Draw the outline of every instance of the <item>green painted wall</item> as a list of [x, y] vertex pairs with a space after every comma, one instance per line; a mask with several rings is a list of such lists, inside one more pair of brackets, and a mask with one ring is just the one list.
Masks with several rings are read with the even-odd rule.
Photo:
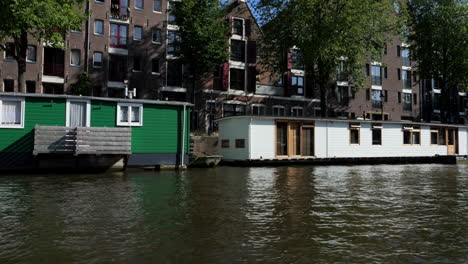
[[[132, 127], [132, 153], [177, 153], [180, 149], [182, 142], [179, 136], [182, 131], [182, 107], [146, 104], [143, 107], [143, 127]], [[45, 126], [65, 126], [66, 118], [66, 99], [36, 98], [27, 97], [25, 107], [25, 129], [8, 129], [0, 128], [0, 152], [32, 152], [34, 139], [34, 126], [37, 124]], [[116, 127], [116, 114], [117, 102], [113, 102], [94, 100], [91, 103], [91, 127]], [[189, 149], [190, 121], [189, 110], [187, 108], [186, 117], [185, 151], [187, 154]]]
[[0, 152], [32, 152], [33, 148], [34, 131], [33, 130], [35, 125], [38, 124], [48, 126], [65, 126], [66, 105], [64, 99], [36, 98], [26, 98], [25, 107], [25, 124], [24, 129], [8, 129], [0, 128]]

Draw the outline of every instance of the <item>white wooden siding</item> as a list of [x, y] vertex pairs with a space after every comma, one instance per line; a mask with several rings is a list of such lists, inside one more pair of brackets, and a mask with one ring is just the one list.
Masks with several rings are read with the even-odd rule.
[[250, 142], [251, 146], [250, 155], [250, 159], [275, 159], [275, 120], [252, 120], [250, 127]]
[[[241, 119], [227, 119], [220, 122], [219, 131], [219, 142], [218, 146], [221, 154], [225, 160], [245, 160], [249, 159], [249, 126], [250, 120], [243, 118]], [[235, 143], [236, 139], [245, 139], [245, 148], [236, 148]], [[224, 139], [228, 139], [230, 143], [229, 148], [222, 148], [221, 145], [222, 140], [226, 140]]]
[[458, 134], [459, 132], [459, 137], [458, 135], [459, 141], [459, 154], [462, 155], [468, 155], [468, 129], [466, 129], [460, 128]]

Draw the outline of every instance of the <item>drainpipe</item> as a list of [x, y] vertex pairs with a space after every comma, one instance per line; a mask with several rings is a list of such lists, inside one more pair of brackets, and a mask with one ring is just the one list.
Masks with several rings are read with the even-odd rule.
[[182, 127], [183, 125], [182, 132], [182, 147], [181, 156], [181, 165], [184, 166], [185, 147], [185, 138], [186, 116], [186, 106], [184, 103], [183, 112], [183, 122]]
[[85, 58], [86, 58], [85, 62], [86, 72], [89, 73], [89, 59], [90, 41], [90, 25], [91, 17], [90, 8], [90, 4], [88, 1], [86, 4], [86, 12], [88, 12], [88, 19], [86, 23], [87, 25], [86, 44]]

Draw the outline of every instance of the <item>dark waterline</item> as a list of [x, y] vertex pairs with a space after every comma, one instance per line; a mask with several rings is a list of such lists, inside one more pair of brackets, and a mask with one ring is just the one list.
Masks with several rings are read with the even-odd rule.
[[204, 170], [114, 173], [103, 175], [0, 176], [0, 263], [288, 263], [468, 263], [468, 165], [413, 165], [383, 166], [354, 166], [259, 168], [236, 168], [226, 167]]

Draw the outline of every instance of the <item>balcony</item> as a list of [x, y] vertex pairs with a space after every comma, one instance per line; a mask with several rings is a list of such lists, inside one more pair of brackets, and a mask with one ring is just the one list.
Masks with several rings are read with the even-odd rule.
[[412, 89], [412, 83], [410, 79], [404, 79], [403, 82], [403, 89]]
[[126, 5], [120, 5], [120, 2], [117, 0], [118, 1], [113, 0], [111, 6], [111, 10], [110, 19], [113, 19], [123, 21], [127, 21], [129, 20], [129, 16], [128, 3], [126, 7]]
[[347, 82], [348, 80], [348, 74], [347, 72], [339, 71], [337, 73], [337, 81], [340, 82]]
[[64, 76], [64, 64], [45, 62], [44, 61], [43, 75], [60, 77], [63, 78]]
[[380, 76], [372, 76], [371, 79], [371, 84], [375, 86], [382, 86], [382, 77]]
[[410, 57], [403, 57], [403, 66], [410, 67], [411, 67], [411, 61]]
[[115, 48], [126, 49], [128, 48], [128, 44], [127, 37], [110, 36], [110, 47]]

